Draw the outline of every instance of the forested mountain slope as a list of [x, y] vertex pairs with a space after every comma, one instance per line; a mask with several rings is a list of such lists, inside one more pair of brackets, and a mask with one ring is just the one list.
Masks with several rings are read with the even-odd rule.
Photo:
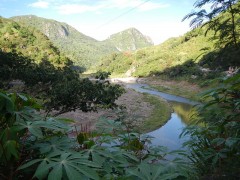
[[[104, 58], [99, 67], [98, 70], [104, 71], [108, 71], [118, 76], [120, 75], [133, 76], [146, 76], [163, 74], [172, 76], [186, 75], [198, 75], [198, 73], [205, 75], [201, 72], [203, 68], [209, 68], [208, 71], [219, 71], [217, 72], [225, 71], [232, 67], [236, 68], [240, 66], [240, 40], [239, 36], [240, 32], [240, 28], [239, 19], [240, 19], [239, 10], [240, 5], [239, 1], [235, 1], [227, 2], [224, 1], [220, 2], [215, 2], [220, 6], [208, 15], [206, 15], [207, 11], [192, 12], [182, 19], [193, 18], [190, 24], [193, 29], [180, 37], [172, 38], [169, 39], [160, 45], [138, 50], [134, 52], [122, 53], [116, 53]], [[201, 7], [202, 3], [207, 3], [210, 1], [199, 1], [199, 6]], [[228, 11], [225, 7], [229, 7]]]
[[46, 60], [58, 66], [60, 66], [64, 64], [64, 62], [67, 62], [67, 58], [58, 51], [58, 50], [51, 42], [46, 36], [39, 31], [33, 28], [29, 27], [25, 27], [19, 24], [12, 20], [3, 18], [0, 18], [0, 43], [1, 51], [9, 53], [10, 52], [18, 54], [34, 61], [35, 62], [39, 63], [44, 60]]
[[33, 27], [39, 30], [47, 36], [53, 43], [62, 52], [74, 62], [78, 65], [88, 67], [100, 60], [101, 57], [110, 53], [111, 52], [117, 52], [117, 49], [103, 42], [98, 41], [79, 32], [68, 24], [59, 22], [57, 21], [43, 18], [32, 15], [28, 15], [26, 16], [21, 16], [13, 17], [12, 19], [17, 22], [24, 24], [27, 26]]
[[52, 41], [54, 45], [77, 65], [83, 66], [87, 68], [99, 62], [101, 58], [109, 54], [114, 52], [125, 51], [131, 51], [145, 47], [153, 45], [152, 41], [148, 37], [144, 35], [134, 28], [128, 29], [110, 36], [107, 40], [103, 41], [98, 41], [90, 37], [83, 34], [75, 29], [71, 26], [65, 23], [60, 22], [53, 20], [43, 18], [32, 15], [25, 16], [21, 16], [11, 17], [15, 21], [24, 24], [27, 26], [33, 27], [39, 30], [43, 33]]
[[115, 74], [124, 74], [127, 72], [131, 71], [130, 75], [139, 76], [146, 76], [151, 74], [154, 72], [158, 72], [162, 71], [167, 68], [182, 64], [189, 60], [193, 60], [194, 62], [198, 62], [201, 58], [203, 54], [213, 49], [213, 41], [209, 41], [207, 37], [204, 36], [204, 29], [197, 29], [192, 31], [191, 31], [180, 37], [175, 38], [171, 38], [159, 45], [138, 50], [134, 52], [122, 53], [115, 53], [105, 58], [101, 63], [99, 70], [111, 72]]
[[153, 44], [152, 40], [148, 37], [144, 35], [136, 29], [134, 28], [130, 28], [128, 29], [115, 34], [111, 35], [105, 42], [112, 45], [118, 49], [120, 51], [135, 51], [135, 50], [151, 46], [153, 46]]

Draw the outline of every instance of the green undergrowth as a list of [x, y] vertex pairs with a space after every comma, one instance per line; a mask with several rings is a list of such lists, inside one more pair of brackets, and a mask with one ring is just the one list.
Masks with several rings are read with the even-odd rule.
[[158, 91], [174, 95], [183, 97], [188, 98], [188, 99], [197, 101], [200, 100], [199, 93], [201, 92], [197, 91], [188, 90], [182, 87], [180, 87], [176, 85], [174, 85], [170, 87], [155, 85], [150, 85], [150, 87]]
[[[162, 78], [161, 76], [161, 79], [155, 78], [151, 78], [146, 81], [146, 83], [151, 87], [149, 88], [154, 89], [158, 91], [174, 95], [186, 98], [195, 101], [202, 102], [206, 102], [206, 99], [202, 99], [201, 96], [202, 93], [210, 89], [213, 89], [218, 86], [222, 81], [223, 76], [221, 75], [220, 77], [207, 80], [198, 80], [179, 78], [180, 79], [174, 78]], [[150, 81], [157, 81], [158, 85], [150, 83], [152, 82]]]
[[169, 104], [165, 101], [164, 100], [152, 95], [149, 95], [143, 92], [144, 96], [143, 100], [150, 103], [150, 104], [154, 106], [154, 107], [151, 114], [146, 121], [144, 121], [143, 125], [140, 127], [141, 131], [145, 132], [149, 132], [158, 128], [165, 124], [170, 118], [172, 110]]

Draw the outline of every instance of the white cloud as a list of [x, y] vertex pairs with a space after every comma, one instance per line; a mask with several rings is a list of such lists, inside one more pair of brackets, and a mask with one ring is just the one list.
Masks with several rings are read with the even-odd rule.
[[109, 7], [118, 8], [122, 8], [120, 9], [127, 8], [135, 8], [142, 11], [146, 11], [155, 9], [164, 8], [169, 6], [168, 4], [158, 3], [156, 3], [148, 1], [149, 2], [142, 0], [108, 0], [107, 3], [108, 5], [109, 3]]
[[41, 0], [36, 2], [28, 5], [31, 7], [40, 8], [48, 8], [49, 6], [49, 2], [43, 1], [42, 2]]
[[149, 3], [147, 4], [146, 4], [142, 6], [141, 5], [138, 9], [142, 11], [147, 11], [155, 9], [166, 8], [170, 6], [169, 4], [159, 4], [153, 3]]
[[85, 1], [79, 1], [74, 3], [62, 4], [56, 7], [61, 14], [78, 14], [88, 12], [98, 11], [98, 13], [106, 9], [122, 9], [135, 8], [138, 10], [143, 11], [147, 11], [155, 9], [165, 8], [169, 6], [168, 4], [150, 2], [147, 2], [143, 0], [107, 0], [103, 1], [99, 1], [91, 4], [86, 4], [82, 3]]
[[61, 5], [58, 7], [57, 8], [61, 14], [78, 14], [86, 12], [96, 11], [102, 8], [100, 7], [102, 6], [90, 6], [86, 5], [72, 4], [64, 4], [66, 5]]

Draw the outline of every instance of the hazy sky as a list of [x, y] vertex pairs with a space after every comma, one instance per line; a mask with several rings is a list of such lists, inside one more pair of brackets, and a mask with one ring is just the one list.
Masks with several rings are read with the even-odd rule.
[[181, 22], [182, 18], [187, 14], [192, 11], [194, 0], [0, 0], [0, 15], [7, 18], [20, 15], [35, 15], [46, 18], [53, 19], [61, 22], [65, 22], [71, 25], [81, 32], [98, 40], [103, 40], [110, 36], [110, 35], [131, 27], [135, 27], [144, 34], [150, 36], [156, 45], [171, 37], [178, 36], [189, 30], [188, 22]]

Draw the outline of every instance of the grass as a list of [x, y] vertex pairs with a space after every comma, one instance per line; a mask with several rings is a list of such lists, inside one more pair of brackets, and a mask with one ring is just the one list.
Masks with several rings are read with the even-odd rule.
[[183, 89], [186, 87], [180, 87], [176, 86], [168, 87], [157, 85], [150, 85], [150, 87], [157, 90], [158, 91], [163, 92], [174, 95], [183, 97], [193, 100], [197, 101], [199, 100], [198, 93], [200, 92], [194, 91], [190, 91], [192, 90]]
[[199, 101], [200, 99], [200, 98], [199, 94], [209, 88], [207, 87], [201, 87], [198, 82], [191, 82], [185, 79], [173, 79], [161, 77], [148, 77], [145, 83], [149, 85], [150, 87], [151, 88], [156, 90], [162, 92], [170, 94], [187, 98], [195, 101]]
[[154, 130], [157, 129], [162, 126], [169, 120], [171, 115], [172, 109], [168, 103], [164, 100], [158, 97], [144, 93], [144, 101], [149, 102], [150, 104], [154, 106], [150, 117], [144, 121], [142, 126], [140, 128], [141, 131], [144, 132], [149, 132]]

